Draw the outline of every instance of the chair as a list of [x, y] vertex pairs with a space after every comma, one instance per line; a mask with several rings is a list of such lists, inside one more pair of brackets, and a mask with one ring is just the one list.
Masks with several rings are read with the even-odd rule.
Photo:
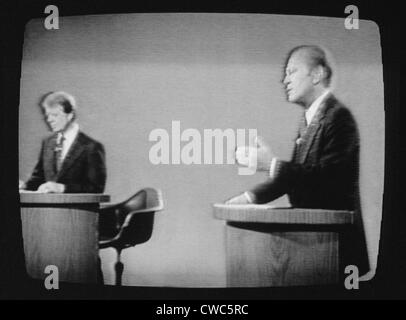
[[117, 260], [115, 264], [116, 282], [116, 286], [121, 286], [122, 277], [124, 266], [121, 260], [121, 252], [123, 249], [144, 243], [150, 239], [152, 232], [155, 212], [163, 210], [163, 206], [162, 191], [151, 188], [144, 188], [126, 200], [122, 202], [104, 207], [99, 212], [99, 249], [111, 247], [115, 249], [117, 253]]

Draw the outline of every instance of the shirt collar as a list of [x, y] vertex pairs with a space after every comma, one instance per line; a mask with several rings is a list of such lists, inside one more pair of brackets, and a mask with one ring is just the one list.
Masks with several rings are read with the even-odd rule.
[[74, 122], [63, 132], [64, 139], [65, 137], [65, 141], [73, 141], [76, 137], [79, 131], [79, 127], [78, 123]]
[[310, 124], [315, 115], [319, 109], [323, 100], [330, 92], [329, 88], [328, 90], [327, 88], [318, 98], [314, 100], [314, 101], [311, 105], [306, 111], [305, 113], [307, 124], [308, 125]]

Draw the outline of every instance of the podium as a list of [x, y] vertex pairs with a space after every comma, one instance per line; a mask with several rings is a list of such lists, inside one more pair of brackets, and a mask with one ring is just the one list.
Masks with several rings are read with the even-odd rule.
[[47, 266], [57, 266], [60, 282], [97, 283], [98, 257], [98, 212], [100, 203], [109, 201], [110, 196], [99, 194], [80, 194], [32, 193], [20, 192], [20, 204], [26, 268], [28, 275], [35, 279], [45, 279], [49, 274], [44, 272]]
[[343, 274], [343, 267], [345, 263], [343, 259], [343, 245], [346, 232], [354, 222], [354, 214], [350, 211], [341, 211], [317, 209], [275, 208], [265, 205], [237, 205], [215, 204], [213, 207], [214, 217], [225, 221], [226, 241], [226, 259], [227, 287], [274, 287], [337, 284]]

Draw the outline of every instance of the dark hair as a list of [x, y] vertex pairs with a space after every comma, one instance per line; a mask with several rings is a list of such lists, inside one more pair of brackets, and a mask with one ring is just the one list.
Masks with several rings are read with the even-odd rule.
[[332, 69], [327, 59], [326, 54], [324, 50], [318, 46], [314, 45], [302, 45], [294, 48], [288, 53], [287, 58], [285, 62], [285, 68], [291, 56], [295, 53], [304, 50], [307, 54], [308, 62], [310, 67], [313, 68], [320, 66], [324, 69], [325, 75], [324, 79], [322, 81], [326, 86], [330, 86], [333, 73]]

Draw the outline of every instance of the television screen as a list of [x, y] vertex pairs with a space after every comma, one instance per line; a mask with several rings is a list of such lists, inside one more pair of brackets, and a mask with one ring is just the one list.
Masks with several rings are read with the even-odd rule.
[[[14, 219], [27, 204], [21, 199], [64, 194], [105, 194], [109, 196], [101, 208], [122, 204], [145, 188], [160, 189], [164, 207], [155, 212], [151, 234], [145, 242], [135, 245], [136, 239], [123, 246], [120, 257], [124, 269], [119, 280], [123, 287], [138, 287], [223, 290], [233, 283], [231, 269], [230, 222], [215, 215], [217, 205], [223, 205], [230, 199], [248, 199], [248, 217], [263, 209], [262, 218], [254, 223], [264, 223], [275, 210], [285, 210], [287, 215], [296, 208], [326, 210], [323, 220], [333, 211], [354, 213], [349, 219], [361, 229], [370, 268], [358, 272], [360, 286], [372, 283], [387, 270], [380, 259], [390, 256], [391, 244], [382, 240], [390, 236], [382, 223], [396, 214], [393, 204], [383, 202], [393, 198], [394, 160], [390, 154], [396, 143], [385, 144], [395, 133], [388, 133], [397, 123], [393, 122], [399, 101], [393, 98], [393, 87], [399, 85], [393, 73], [392, 43], [388, 38], [388, 21], [367, 13], [365, 5], [337, 5], [332, 8], [236, 8], [231, 5], [223, 8], [141, 8], [106, 4], [96, 7], [56, 1], [54, 5], [32, 5], [21, 9], [19, 43], [13, 43], [15, 69], [4, 69], [11, 91], [6, 93], [15, 105], [4, 105], [14, 121], [16, 136], [13, 140], [15, 178], [25, 186], [13, 197]], [[117, 283], [117, 245], [98, 244], [97, 260], [91, 260], [103, 284], [93, 289], [101, 292]], [[47, 217], [42, 223], [40, 247], [67, 261], [50, 239], [66, 237], [70, 241], [81, 232], [75, 227], [54, 229]], [[15, 223], [21, 234], [12, 240], [30, 277], [32, 255], [28, 256], [27, 231], [33, 222], [23, 217]], [[258, 263], [260, 270], [267, 268], [268, 245], [259, 250], [254, 240], [244, 252], [237, 242], [235, 254], [248, 254], [244, 261], [249, 268]], [[305, 245], [297, 238], [289, 238], [286, 244], [305, 255], [322, 256], [326, 249], [317, 242]], [[243, 281], [233, 287], [264, 288], [285, 286], [283, 282], [268, 282], [259, 276], [259, 281]], [[51, 167], [58, 142], [58, 132], [65, 132], [62, 169]], [[317, 236], [334, 235], [333, 246], [338, 246], [343, 236], [337, 219]], [[126, 217], [117, 214], [111, 238], [117, 237]], [[319, 283], [305, 282], [294, 283], [290, 293]], [[339, 287], [346, 291], [344, 266], [340, 266]], [[304, 135], [297, 132], [304, 114], [308, 123]], [[282, 232], [272, 219], [272, 230], [264, 233], [275, 235]], [[256, 237], [260, 229], [254, 228], [245, 237]], [[269, 184], [264, 194], [257, 190], [264, 182]], [[149, 196], [137, 210], [148, 207]], [[302, 265], [302, 270], [312, 270], [313, 266]], [[51, 273], [44, 271], [40, 283]], [[85, 250], [69, 246], [68, 251]], [[337, 247], [337, 257], [345, 254]], [[353, 242], [346, 250], [358, 247]], [[80, 145], [82, 133], [87, 139]], [[43, 233], [52, 231], [47, 240]], [[58, 271], [70, 269], [63, 265]]]

